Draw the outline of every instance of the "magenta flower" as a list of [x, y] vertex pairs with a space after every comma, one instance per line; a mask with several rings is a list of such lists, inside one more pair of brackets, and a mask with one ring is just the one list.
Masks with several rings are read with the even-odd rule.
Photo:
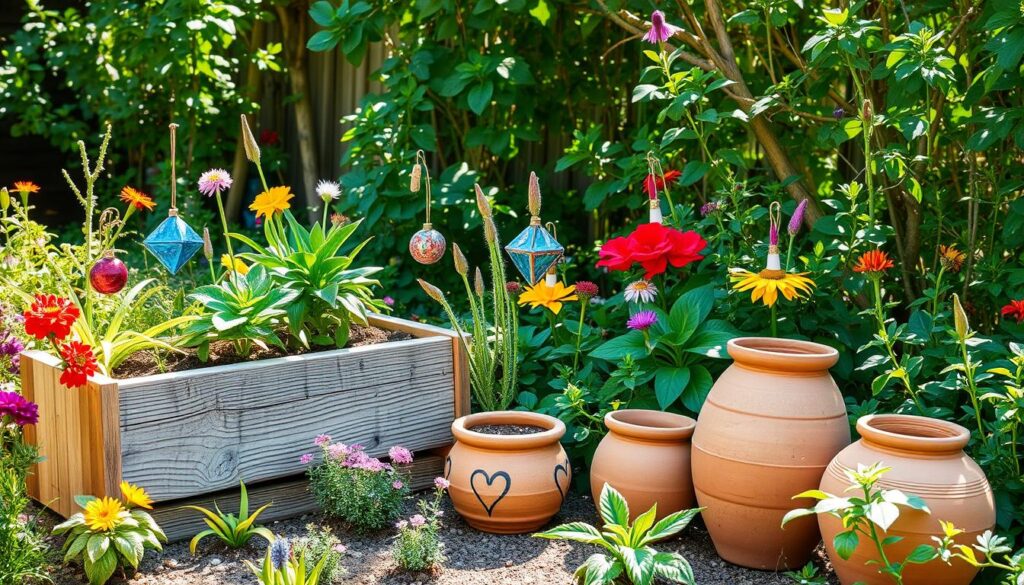
[[721, 204], [717, 202], [712, 201], [704, 204], [700, 209], [700, 214], [704, 217], [718, 212], [721, 208]]
[[37, 405], [15, 392], [5, 392], [0, 392], [0, 421], [21, 426], [36, 424], [39, 418]]
[[652, 44], [656, 44], [663, 43], [681, 29], [666, 22], [664, 15], [660, 10], [655, 10], [651, 15], [651, 27], [644, 36], [643, 40]]
[[578, 296], [587, 300], [598, 295], [599, 289], [597, 285], [590, 281], [582, 280], [584, 281], [578, 281], [574, 284], [576, 292]]
[[450, 486], [450, 482], [446, 478], [442, 477], [436, 477], [434, 480], [434, 484], [435, 488], [442, 490], [448, 489]]
[[207, 197], [211, 197], [231, 188], [232, 183], [232, 179], [226, 170], [214, 168], [207, 171], [201, 175], [198, 184], [198, 188], [201, 193]]
[[386, 306], [390, 307], [394, 307], [395, 301], [391, 296], [384, 296], [382, 300]]
[[657, 313], [651, 310], [647, 310], [643, 311], [640, 311], [630, 317], [627, 323], [628, 329], [645, 331], [655, 324], [658, 319]]
[[409, 518], [409, 523], [412, 527], [417, 528], [424, 526], [426, 523], [426, 518], [420, 514], [416, 514]]
[[312, 462], [314, 458], [313, 454], [308, 453], [303, 455], [300, 458], [300, 463], [304, 465], [308, 465]]
[[413, 454], [406, 448], [398, 446], [393, 446], [388, 453], [389, 458], [394, 464], [405, 465], [413, 463]]
[[331, 441], [331, 437], [326, 434], [319, 434], [314, 440], [314, 445], [319, 446], [323, 446], [329, 444]]
[[392, 484], [393, 489], [398, 490], [402, 489], [404, 487], [404, 483], [403, 482], [399, 480], [395, 480]]
[[809, 199], [804, 199], [800, 201], [793, 214], [788, 225], [788, 232], [790, 236], [795, 236], [799, 231], [803, 222], [803, 218], [808, 204]]
[[779, 227], [774, 222], [770, 225], [769, 234], [769, 245], [774, 246], [778, 246], [779, 238]]

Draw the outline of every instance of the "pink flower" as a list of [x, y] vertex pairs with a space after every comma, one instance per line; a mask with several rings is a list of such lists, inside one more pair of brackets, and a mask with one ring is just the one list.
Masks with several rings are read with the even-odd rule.
[[319, 446], [323, 446], [329, 444], [331, 441], [331, 437], [326, 434], [319, 434], [314, 440], [314, 445]]
[[404, 483], [403, 482], [399, 480], [395, 480], [392, 484], [393, 489], [398, 490], [402, 489], [404, 487]]
[[409, 519], [409, 523], [412, 527], [417, 528], [424, 526], [426, 523], [426, 518], [420, 514], [416, 514]]
[[641, 311], [630, 317], [627, 322], [627, 326], [629, 329], [645, 331], [654, 325], [658, 319], [657, 313], [650, 310]]
[[211, 197], [230, 188], [232, 184], [233, 180], [226, 170], [214, 168], [207, 171], [201, 175], [198, 184], [198, 188], [201, 193], [206, 196]]
[[436, 477], [434, 480], [434, 485], [436, 489], [444, 490], [450, 488], [450, 482], [446, 478], [442, 477]]
[[344, 461], [350, 454], [350, 448], [344, 444], [340, 443], [330, 445], [327, 449], [329, 457], [334, 460], [339, 461]]
[[313, 460], [314, 458], [313, 454], [307, 454], [309, 453], [302, 455], [300, 458], [300, 463], [306, 465], [310, 464]]
[[390, 307], [394, 307], [395, 301], [391, 296], [384, 296], [382, 300], [386, 306]]
[[338, 543], [340, 544], [336, 544], [333, 548], [334, 551], [340, 554], [344, 554], [347, 552], [347, 548], [345, 545]]
[[664, 15], [661, 11], [655, 10], [651, 15], [651, 27], [644, 36], [643, 40], [652, 44], [658, 44], [666, 41], [678, 31], [682, 29], [666, 22]]
[[408, 522], [404, 520], [403, 520], [396, 523], [395, 526], [397, 529], [402, 530], [406, 529], [408, 526]]
[[389, 458], [394, 464], [405, 465], [413, 463], [413, 455], [408, 449], [398, 446], [393, 446], [388, 453]]

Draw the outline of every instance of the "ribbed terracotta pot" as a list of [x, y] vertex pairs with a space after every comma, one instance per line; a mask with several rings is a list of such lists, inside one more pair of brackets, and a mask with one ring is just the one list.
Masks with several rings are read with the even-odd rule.
[[[893, 560], [901, 560], [920, 544], [935, 545], [930, 537], [944, 534], [938, 520], [949, 521], [966, 532], [956, 537], [957, 543], [970, 545], [976, 542], [976, 536], [995, 526], [995, 508], [992, 490], [982, 470], [963, 450], [970, 438], [968, 429], [954, 423], [920, 416], [887, 414], [866, 416], [858, 419], [857, 430], [862, 438], [838, 454], [828, 467], [819, 488], [831, 494], [842, 494], [850, 483], [843, 471], [880, 462], [891, 469], [875, 485], [882, 489], [894, 489], [922, 497], [932, 513], [901, 507], [899, 517], [886, 534], [904, 539], [887, 547], [887, 556]], [[841, 582], [845, 585], [862, 582], [868, 585], [890, 585], [892, 579], [878, 573], [878, 565], [865, 565], [867, 561], [879, 558], [871, 543], [862, 538], [850, 559], [844, 560], [835, 553], [832, 540], [841, 529], [840, 521], [832, 516], [821, 515], [818, 520], [829, 557]], [[904, 572], [904, 582], [910, 584], [947, 585], [968, 585], [977, 573], [976, 568], [955, 559], [950, 566], [940, 561], [908, 565]]]
[[838, 352], [831, 347], [807, 341], [750, 337], [731, 340], [726, 347], [734, 362], [716, 382], [702, 407], [693, 439], [692, 467], [698, 505], [707, 508], [701, 513], [719, 555], [728, 562], [752, 568], [773, 570], [798, 568], [808, 562], [820, 537], [814, 517], [801, 518], [780, 528], [783, 515], [792, 508], [813, 506], [812, 500], [791, 500], [793, 495], [818, 487], [824, 470], [834, 456], [851, 442], [844, 401], [828, 370], [838, 361]]
[[[504, 534], [533, 532], [545, 525], [560, 508], [570, 487], [572, 470], [567, 457], [559, 442], [566, 429], [562, 421], [544, 414], [519, 411], [496, 411], [469, 415], [455, 420], [451, 427], [456, 441], [445, 461], [445, 476], [451, 482], [449, 493], [456, 511], [472, 526], [481, 531]], [[538, 426], [547, 430], [538, 433], [522, 435], [498, 435], [475, 432], [471, 428], [483, 425], [501, 425], [505, 424]]]
[[590, 475], [593, 502], [598, 502], [604, 484], [608, 483], [623, 495], [629, 504], [631, 519], [648, 510], [657, 502], [658, 507], [657, 520], [674, 512], [694, 507], [695, 500], [690, 465], [690, 443], [696, 424], [692, 418], [676, 414], [652, 410], [626, 410], [609, 412], [603, 419], [609, 432], [601, 441], [594, 455]]

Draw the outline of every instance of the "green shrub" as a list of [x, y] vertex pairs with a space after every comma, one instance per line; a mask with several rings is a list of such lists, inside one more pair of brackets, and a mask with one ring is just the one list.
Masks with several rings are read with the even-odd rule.
[[[310, 488], [324, 512], [349, 524], [356, 530], [362, 532], [379, 530], [393, 524], [400, 514], [404, 499], [409, 493], [406, 476], [392, 465], [368, 455], [360, 445], [331, 444], [328, 436], [325, 440], [317, 439], [322, 453], [322, 461], [309, 469]], [[407, 450], [393, 446], [391, 459], [397, 466], [412, 462], [412, 457]], [[394, 457], [399, 451], [408, 457]], [[311, 461], [313, 456], [306, 456], [304, 460]]]

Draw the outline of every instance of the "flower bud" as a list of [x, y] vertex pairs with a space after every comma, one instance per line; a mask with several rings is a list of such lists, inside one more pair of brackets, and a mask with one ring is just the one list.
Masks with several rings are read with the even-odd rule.
[[440, 289], [422, 279], [417, 279], [417, 281], [428, 296], [438, 302], [444, 302], [444, 294]]
[[488, 218], [492, 216], [492, 211], [490, 205], [478, 183], [474, 185], [475, 189], [477, 204], [479, 210], [483, 218]]
[[871, 125], [874, 113], [872, 103], [870, 99], [865, 99], [862, 104], [862, 118], [863, 122], [867, 125]]
[[258, 144], [248, 124], [245, 114], [241, 114], [241, 121], [243, 144], [247, 159], [251, 162], [258, 164], [260, 163], [261, 155]]
[[0, 191], [0, 209], [6, 212], [9, 208], [11, 203], [10, 194], [8, 188], [4, 187]]
[[962, 306], [958, 296], [955, 292], [952, 296], [953, 298], [953, 309], [955, 329], [958, 339], [962, 341], [966, 339], [969, 331], [969, 326], [966, 313]]
[[532, 216], [539, 216], [541, 207], [541, 196], [539, 184], [539, 179], [535, 172], [531, 172], [528, 191], [529, 199], [529, 210]]
[[487, 216], [483, 220], [485, 240], [490, 245], [497, 243], [497, 229], [492, 216]]
[[480, 268], [476, 266], [474, 282], [475, 291], [478, 296], [482, 298], [485, 290], [483, 276]]
[[212, 259], [214, 253], [213, 248], [212, 241], [210, 235], [209, 229], [204, 227], [203, 234], [203, 250], [204, 256], [208, 261]]
[[799, 231], [802, 225], [804, 216], [809, 201], [807, 198], [800, 201], [793, 214], [788, 225], [788, 232], [790, 236], [795, 236]]
[[417, 194], [420, 190], [421, 184], [422, 166], [417, 162], [412, 169], [410, 179], [410, 191]]
[[452, 244], [452, 252], [455, 268], [458, 274], [465, 277], [468, 273], [468, 263], [465, 257], [457, 243]]

